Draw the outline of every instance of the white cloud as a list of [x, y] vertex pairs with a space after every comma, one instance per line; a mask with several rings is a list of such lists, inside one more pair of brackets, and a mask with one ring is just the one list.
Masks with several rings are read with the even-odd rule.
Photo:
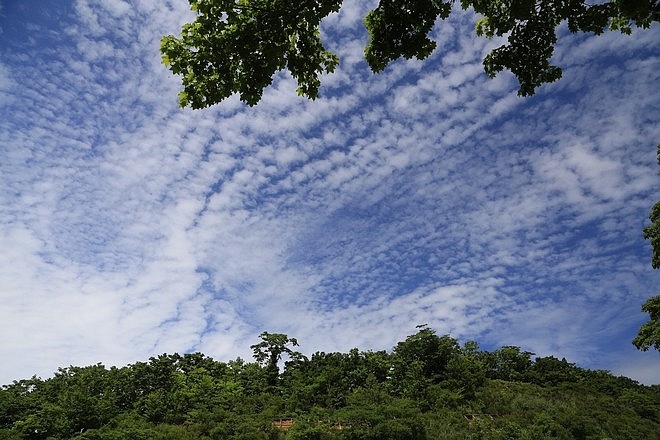
[[[10, 342], [0, 346], [0, 382], [51, 372], [60, 365], [135, 362], [163, 352], [201, 350], [216, 358], [250, 357], [249, 347], [262, 330], [286, 332], [300, 340], [305, 350], [388, 349], [424, 323], [462, 339], [477, 339], [492, 348], [513, 343], [538, 353], [557, 354], [590, 367], [615, 369], [646, 377], [643, 358], [630, 366], [604, 352], [627, 353], [640, 306], [657, 282], [641, 232], [648, 209], [657, 197], [654, 149], [658, 136], [656, 74], [648, 59], [657, 47], [657, 28], [632, 39], [606, 37], [599, 43], [563, 41], [557, 56], [567, 67], [564, 80], [542, 88], [536, 98], [519, 99], [510, 74], [491, 80], [484, 75], [480, 58], [496, 43], [474, 38], [469, 13], [438, 24], [439, 51], [426, 62], [399, 61], [374, 77], [362, 60], [364, 37], [360, 21], [369, 5], [347, 5], [323, 25], [328, 47], [343, 56], [337, 73], [325, 77], [320, 98], [312, 103], [296, 96], [292, 77], [280, 73], [259, 106], [248, 108], [235, 99], [201, 112], [176, 108], [178, 81], [160, 63], [158, 44], [161, 34], [175, 33], [190, 16], [184, 2], [133, 2], [76, 2], [75, 16], [55, 26], [61, 36], [56, 48], [36, 46], [25, 54], [11, 54], [0, 77], [22, 81], [19, 93], [12, 90], [0, 128], [0, 238], [5, 251], [0, 269], [1, 325]], [[588, 72], [595, 65], [602, 74], [596, 82]]]
[[12, 90], [16, 87], [16, 83], [10, 75], [10, 72], [6, 65], [0, 62], [0, 106], [6, 105], [10, 103], [12, 99]]

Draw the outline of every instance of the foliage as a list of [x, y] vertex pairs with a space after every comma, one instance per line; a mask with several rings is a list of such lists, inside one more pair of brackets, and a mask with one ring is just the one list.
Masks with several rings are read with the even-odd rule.
[[579, 381], [579, 371], [574, 364], [567, 362], [564, 357], [560, 360], [552, 356], [548, 357], [544, 357], [536, 358], [532, 366], [528, 370], [526, 376], [527, 381], [541, 385], [557, 385], [563, 383], [573, 383]]
[[[340, 9], [344, 0], [301, 0], [294, 2], [283, 0], [188, 0], [192, 9], [197, 15], [194, 21], [183, 25], [180, 38], [168, 34], [161, 39], [162, 62], [182, 79], [184, 90], [178, 95], [181, 107], [203, 108], [218, 103], [235, 93], [250, 106], [258, 103], [266, 87], [270, 85], [276, 72], [286, 68], [297, 81], [299, 94], [315, 100], [318, 95], [321, 74], [334, 71], [339, 61], [337, 56], [325, 48], [321, 40], [319, 27], [323, 18]], [[481, 16], [475, 26], [478, 36], [507, 36], [507, 43], [491, 51], [484, 59], [485, 72], [492, 77], [506, 68], [520, 81], [519, 96], [532, 95], [540, 85], [557, 80], [562, 74], [561, 68], [550, 64], [557, 38], [556, 29], [566, 21], [570, 31], [600, 34], [609, 28], [629, 35], [633, 26], [647, 28], [660, 17], [660, 7], [657, 0], [613, 0], [592, 3], [584, 0], [460, 0], [460, 6], [466, 10], [471, 8]], [[380, 71], [398, 57], [424, 59], [432, 53], [437, 43], [428, 36], [438, 18], [445, 19], [450, 15], [455, 0], [380, 0], [378, 6], [367, 14], [364, 21], [369, 34], [369, 42], [365, 49], [365, 59], [374, 73]]]
[[[651, 346], [660, 352], [660, 295], [656, 295], [645, 302], [642, 307], [642, 311], [650, 314], [650, 321], [643, 324], [640, 328], [637, 335], [632, 342], [639, 350], [647, 351]], [[649, 217], [652, 223], [643, 229], [644, 239], [650, 239], [653, 251], [652, 262], [653, 269], [660, 269], [660, 201], [653, 206]], [[660, 144], [658, 144], [657, 151], [658, 165], [660, 165]]]
[[649, 217], [652, 223], [648, 226], [644, 228], [644, 238], [650, 240], [653, 250], [652, 263], [652, 267], [656, 269], [660, 268], [660, 202], [656, 202], [652, 208]]
[[325, 49], [319, 37], [319, 25], [322, 18], [339, 10], [341, 0], [303, 0], [295, 2], [279, 0], [190, 0], [191, 9], [197, 13], [196, 20], [183, 26], [181, 39], [170, 36], [163, 37], [161, 47], [164, 63], [169, 66], [173, 73], [181, 75], [184, 85], [179, 101], [181, 106], [190, 105], [194, 108], [201, 108], [217, 103], [235, 93], [239, 93], [241, 100], [251, 105], [257, 104], [276, 71], [287, 68], [299, 84], [298, 93], [313, 98], [317, 96], [320, 83], [318, 77], [320, 73], [333, 71], [338, 62], [338, 57]]
[[495, 351], [488, 356], [488, 365], [489, 367], [488, 376], [493, 379], [500, 379], [513, 381], [523, 379], [532, 367], [532, 363], [531, 356], [535, 354], [525, 351], [521, 351], [519, 347], [513, 346], [505, 346]]
[[[644, 238], [650, 240], [653, 251], [652, 262], [652, 267], [655, 269], [660, 269], [660, 200], [653, 206], [648, 218], [651, 220], [651, 224], [644, 228], [643, 232], [644, 234]], [[657, 157], [658, 165], [660, 165], [660, 143], [657, 146]]]
[[261, 342], [250, 347], [253, 351], [255, 360], [260, 364], [266, 368], [268, 379], [270, 385], [275, 385], [279, 375], [279, 370], [278, 363], [281, 359], [283, 354], [287, 354], [292, 360], [296, 361], [304, 358], [301, 354], [287, 347], [287, 345], [298, 346], [298, 341], [294, 338], [289, 338], [284, 334], [272, 334], [264, 331], [260, 336]]
[[633, 340], [633, 344], [639, 349], [646, 352], [651, 346], [660, 352], [660, 295], [656, 295], [645, 302], [642, 307], [642, 311], [650, 314], [650, 320], [642, 325], [639, 330], [637, 335]]
[[418, 400], [422, 399], [425, 391], [429, 385], [438, 384], [448, 378], [448, 368], [450, 360], [459, 353], [459, 347], [456, 340], [447, 335], [440, 337], [431, 329], [425, 326], [420, 326], [418, 333], [410, 336], [404, 341], [397, 344], [393, 349], [392, 362], [391, 382], [395, 392], [403, 396]]
[[[146, 439], [299, 440], [377, 440], [474, 439], [566, 439], [581, 438], [660, 439], [660, 386], [645, 387], [626, 377], [615, 377], [603, 370], [587, 370], [555, 357], [531, 358], [532, 354], [512, 345], [490, 352], [479, 350], [477, 342], [466, 342], [462, 347], [449, 335], [440, 336], [424, 325], [417, 332], [396, 345], [391, 352], [351, 350], [347, 353], [316, 353], [308, 359], [286, 346], [296, 340], [279, 334], [262, 333], [261, 342], [252, 346], [258, 362], [248, 363], [239, 358], [228, 362], [216, 361], [200, 353], [163, 355], [120, 368], [97, 366], [60, 368], [51, 378], [19, 380], [0, 388], [0, 439], [69, 439], [92, 440]], [[289, 349], [292, 355], [274, 384], [269, 384], [269, 370]], [[274, 420], [293, 420], [290, 429], [280, 429]]]

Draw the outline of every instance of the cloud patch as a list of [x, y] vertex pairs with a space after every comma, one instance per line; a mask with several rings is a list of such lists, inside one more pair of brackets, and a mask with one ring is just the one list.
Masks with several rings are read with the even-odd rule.
[[59, 366], [96, 363], [125, 364], [165, 352], [202, 351], [216, 358], [250, 357], [249, 347], [261, 331], [284, 332], [300, 340], [305, 350], [389, 349], [423, 323], [463, 340], [476, 339], [489, 349], [512, 343], [540, 354], [565, 357], [586, 367], [612, 369], [650, 383], [660, 378], [649, 373], [647, 357], [627, 358], [636, 326], [644, 319], [638, 308], [659, 282], [649, 265], [650, 251], [640, 234], [650, 207], [658, 197], [654, 147], [658, 140], [657, 27], [632, 37], [561, 38], [556, 58], [565, 68], [565, 78], [542, 88], [534, 98], [517, 98], [515, 81], [505, 72], [492, 81], [484, 75], [480, 60], [496, 42], [474, 38], [471, 14], [459, 13], [433, 30], [440, 47], [427, 61], [397, 61], [378, 75], [372, 75], [361, 58], [365, 35], [360, 21], [369, 5], [346, 5], [322, 25], [328, 47], [343, 58], [337, 72], [325, 78], [318, 101], [297, 98], [291, 76], [281, 72], [258, 106], [248, 109], [236, 99], [199, 112], [176, 108], [179, 83], [160, 63], [159, 36], [177, 31], [191, 16], [184, 2], [77, 2], [55, 21], [51, 9], [30, 24], [55, 38], [47, 42], [11, 40], [0, 67], [0, 90], [5, 118], [0, 119], [0, 241], [4, 252], [0, 269], [0, 330], [10, 341], [0, 347], [2, 384], [34, 374], [47, 376]]

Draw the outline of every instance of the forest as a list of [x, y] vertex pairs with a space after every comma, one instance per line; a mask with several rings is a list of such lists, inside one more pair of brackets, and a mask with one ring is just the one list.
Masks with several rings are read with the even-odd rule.
[[316, 352], [308, 358], [295, 350], [298, 341], [283, 334], [263, 332], [258, 343], [252, 346], [254, 362], [239, 358], [227, 362], [217, 361], [201, 353], [165, 354], [122, 367], [89, 366], [60, 368], [52, 377], [17, 380], [0, 388], [0, 439], [67, 439], [94, 440], [127, 439], [327, 440], [336, 439], [354, 440], [493, 439], [660, 439], [660, 385], [646, 386], [626, 377], [616, 377], [607, 371], [584, 369], [564, 359], [541, 357], [515, 346], [505, 346], [491, 352], [482, 350], [474, 340], [461, 344], [449, 335], [440, 336], [425, 324], [416, 333], [397, 343], [390, 352], [353, 349], [346, 353]]

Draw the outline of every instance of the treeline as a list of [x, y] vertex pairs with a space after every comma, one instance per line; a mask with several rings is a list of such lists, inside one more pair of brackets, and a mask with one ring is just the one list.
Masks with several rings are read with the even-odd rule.
[[[260, 343], [252, 346], [256, 362], [238, 359], [227, 362], [216, 361], [200, 353], [163, 355], [120, 368], [98, 365], [62, 368], [49, 379], [34, 378], [16, 381], [0, 388], [0, 439], [75, 439], [86, 440], [135, 439], [312, 440], [535, 439], [660, 439], [660, 386], [642, 386], [635, 381], [600, 371], [586, 370], [557, 357], [533, 358], [534, 354], [509, 345], [492, 352], [482, 351], [474, 341], [460, 345], [451, 336], [440, 336], [424, 325], [418, 331], [395, 346], [391, 352], [351, 350], [347, 353], [316, 353], [309, 358], [293, 350], [298, 341], [281, 334], [262, 333]], [[285, 360], [282, 371], [277, 367]]]

